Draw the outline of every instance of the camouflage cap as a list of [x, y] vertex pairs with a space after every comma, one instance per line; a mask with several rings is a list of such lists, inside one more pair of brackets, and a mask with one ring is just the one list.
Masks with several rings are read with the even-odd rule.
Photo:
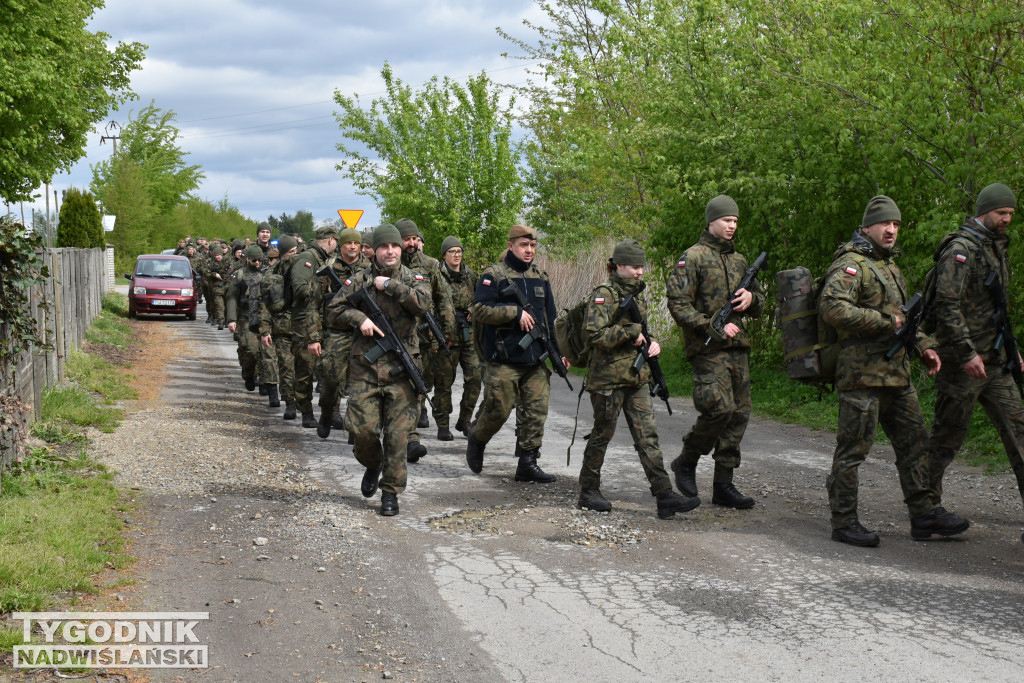
[[316, 239], [319, 240], [333, 238], [337, 239], [338, 233], [336, 227], [330, 225], [321, 227], [316, 230]]
[[394, 226], [398, 230], [402, 238], [413, 236], [417, 236], [422, 238], [422, 234], [415, 223], [411, 219], [405, 218], [397, 220]]
[[400, 232], [396, 226], [388, 223], [384, 223], [373, 230], [373, 246], [375, 250], [385, 244], [401, 244], [402, 236]]
[[339, 233], [338, 240], [339, 244], [344, 244], [350, 242], [362, 242], [362, 237], [357, 230], [350, 228], [345, 228]]
[[223, 255], [224, 251], [223, 247], [219, 243], [215, 243], [209, 247], [209, 251], [211, 255]]
[[729, 216], [739, 217], [739, 213], [738, 206], [734, 199], [726, 195], [722, 194], [709, 201], [706, 207], [705, 214], [706, 223], [710, 224], [717, 219]]
[[613, 250], [612, 262], [618, 265], [641, 266], [645, 265], [646, 261], [644, 248], [634, 239], [627, 239], [618, 243]]
[[532, 228], [528, 226], [520, 224], [518, 224], [511, 227], [508, 238], [509, 242], [521, 237], [528, 237], [534, 240], [538, 239], [536, 231]]
[[994, 183], [983, 188], [977, 197], [974, 216], [981, 216], [992, 211], [1002, 208], [1011, 208], [1016, 209], [1016, 197], [1010, 188], [1004, 184], [1000, 183]]

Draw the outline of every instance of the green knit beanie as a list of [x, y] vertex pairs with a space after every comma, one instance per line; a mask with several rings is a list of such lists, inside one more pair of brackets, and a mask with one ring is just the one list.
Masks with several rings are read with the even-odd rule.
[[451, 248], [464, 248], [461, 242], [456, 236], [448, 236], [443, 241], [441, 247], [441, 252], [442, 256], [448, 252]]
[[422, 236], [416, 224], [410, 219], [406, 218], [401, 218], [392, 227], [397, 228], [402, 238], [413, 236], [418, 236], [422, 239]]
[[394, 225], [388, 223], [384, 223], [374, 229], [373, 234], [373, 246], [375, 250], [381, 246], [387, 244], [401, 244], [402, 240], [402, 236], [398, 228]]
[[338, 240], [339, 244], [344, 244], [348, 242], [362, 242], [362, 237], [356, 229], [346, 228], [339, 232]]
[[867, 227], [876, 224], [892, 220], [893, 221], [902, 222], [901, 213], [894, 200], [884, 195], [878, 195], [869, 200], [862, 219], [861, 227]]
[[250, 245], [245, 251], [245, 257], [248, 259], [264, 259], [264, 254], [262, 248], [257, 245]]
[[720, 218], [728, 216], [734, 216], [738, 218], [739, 212], [737, 203], [730, 197], [724, 194], [716, 197], [709, 201], [706, 207], [705, 216], [708, 224]]
[[645, 251], [636, 239], [627, 239], [618, 243], [613, 250], [612, 262], [617, 265], [644, 266], [646, 262]]
[[289, 235], [278, 239], [278, 248], [279, 252], [282, 256], [292, 249], [298, 246], [297, 240], [292, 236]]
[[1016, 209], [1016, 197], [1009, 187], [1001, 183], [994, 183], [983, 188], [977, 197], [974, 215], [980, 216], [1000, 208], [1011, 208]]

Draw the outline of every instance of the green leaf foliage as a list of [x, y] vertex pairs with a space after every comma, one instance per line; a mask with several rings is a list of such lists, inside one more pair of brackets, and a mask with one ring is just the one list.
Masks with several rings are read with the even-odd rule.
[[131, 97], [130, 73], [140, 67], [146, 46], [136, 42], [109, 44], [110, 35], [86, 29], [95, 11], [104, 5], [101, 0], [4, 0], [0, 14], [0, 185], [0, 196], [9, 201], [30, 200], [32, 191], [60, 171], [66, 171], [84, 155], [87, 133], [113, 109]]
[[71, 188], [67, 192], [60, 208], [56, 247], [95, 248], [105, 246], [102, 218], [93, 195], [89, 192]]

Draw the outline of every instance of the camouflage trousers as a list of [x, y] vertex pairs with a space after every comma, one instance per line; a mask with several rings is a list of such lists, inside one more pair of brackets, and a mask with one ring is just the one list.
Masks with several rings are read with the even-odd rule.
[[581, 489], [599, 489], [601, 481], [601, 470], [608, 445], [614, 435], [619, 414], [624, 413], [634, 446], [650, 485], [652, 496], [672, 486], [665, 469], [659, 444], [651, 397], [647, 385], [635, 388], [622, 388], [600, 392], [591, 392], [590, 396], [594, 415], [594, 426], [583, 455], [583, 461], [579, 478]]
[[247, 317], [239, 315], [234, 335], [238, 344], [237, 351], [238, 360], [242, 370], [243, 378], [255, 378], [262, 368], [261, 357], [261, 345], [256, 334], [249, 330]]
[[461, 366], [464, 382], [463, 393], [460, 405], [458, 420], [470, 421], [481, 391], [482, 381], [482, 364], [475, 347], [472, 343], [453, 346], [451, 356], [441, 353], [437, 354], [434, 380], [435, 384], [433, 417], [439, 427], [447, 427], [453, 410], [452, 401], [452, 387], [455, 381], [457, 368]]
[[865, 459], [875, 441], [879, 423], [892, 444], [895, 453], [896, 465], [905, 502], [912, 518], [928, 514], [934, 507], [933, 497], [934, 493], [928, 484], [928, 465], [927, 460], [928, 434], [915, 389], [911, 386], [862, 389], [839, 391], [840, 406], [836, 447], [831, 471], [826, 481], [832, 515], [832, 529], [842, 528], [857, 520], [858, 467]]
[[485, 444], [501, 429], [513, 409], [517, 407], [517, 448], [530, 451], [541, 448], [550, 394], [550, 371], [544, 362], [531, 366], [521, 366], [490, 362], [486, 364], [483, 404], [473, 432], [474, 437]]
[[693, 401], [699, 414], [697, 420], [683, 441], [682, 457], [684, 462], [695, 466], [701, 456], [714, 450], [715, 481], [725, 483], [731, 482], [732, 470], [740, 466], [740, 444], [746, 429], [751, 412], [750, 379], [747, 349], [729, 349], [709, 354], [699, 354], [690, 359], [694, 376]]
[[1019, 490], [1024, 498], [1024, 408], [1019, 391], [1010, 374], [1002, 368], [985, 366], [987, 378], [978, 379], [969, 377], [959, 365], [944, 363], [936, 380], [937, 395], [929, 452], [930, 484], [937, 494], [936, 505], [941, 497], [943, 474], [966, 438], [975, 404], [980, 403], [991, 421], [997, 429], [1014, 472]]
[[354, 454], [359, 463], [365, 467], [383, 470], [380, 485], [382, 491], [396, 494], [403, 493], [407, 484], [407, 453], [408, 436], [418, 417], [416, 394], [409, 379], [401, 378], [395, 382], [387, 384], [378, 384], [364, 380], [352, 380], [346, 414], [346, 425], [354, 441]]
[[262, 339], [255, 332], [259, 344], [260, 356], [260, 367], [259, 376], [262, 384], [279, 384], [279, 373], [277, 351], [277, 346], [275, 342], [268, 346], [262, 343]]
[[292, 345], [294, 360], [294, 394], [300, 413], [309, 414], [313, 412], [312, 404], [313, 388], [313, 376], [316, 359], [309, 351], [305, 339], [301, 334], [293, 337]]
[[350, 353], [353, 341], [353, 332], [332, 331], [328, 332], [322, 344], [322, 353], [318, 366], [318, 373], [321, 383], [319, 402], [322, 411], [330, 413], [339, 402], [348, 382], [350, 359]]
[[273, 337], [274, 350], [277, 358], [278, 381], [281, 401], [290, 402], [295, 400], [294, 388], [295, 366], [293, 343], [291, 335], [279, 335]]
[[211, 288], [211, 295], [208, 300], [211, 306], [211, 313], [213, 320], [220, 324], [225, 323], [225, 294], [223, 289]]
[[[435, 365], [439, 352], [432, 350], [430, 343], [424, 343], [419, 345], [419, 355], [417, 359], [428, 392], [434, 389]], [[415, 421], [409, 434], [409, 442], [419, 443], [421, 439], [418, 426]], [[420, 412], [426, 407], [426, 397], [420, 396], [417, 400], [417, 420]]]

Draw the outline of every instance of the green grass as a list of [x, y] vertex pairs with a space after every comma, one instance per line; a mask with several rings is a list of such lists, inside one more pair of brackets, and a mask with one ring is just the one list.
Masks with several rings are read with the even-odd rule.
[[128, 324], [123, 320], [127, 318], [127, 296], [115, 293], [109, 293], [103, 297], [101, 312], [93, 321], [86, 335], [86, 340], [94, 344], [105, 344], [121, 350], [126, 349], [133, 339], [131, 329]]
[[102, 432], [112, 433], [119, 423], [123, 413], [118, 408], [108, 408], [98, 405], [95, 398], [83, 388], [71, 385], [59, 385], [43, 390], [43, 415], [45, 420], [54, 420], [69, 424], [81, 426], [94, 426]]
[[126, 382], [131, 377], [99, 356], [76, 351], [72, 351], [67, 358], [65, 366], [68, 378], [81, 388], [99, 395], [105, 404], [110, 404], [118, 401], [136, 398], [138, 393]]

